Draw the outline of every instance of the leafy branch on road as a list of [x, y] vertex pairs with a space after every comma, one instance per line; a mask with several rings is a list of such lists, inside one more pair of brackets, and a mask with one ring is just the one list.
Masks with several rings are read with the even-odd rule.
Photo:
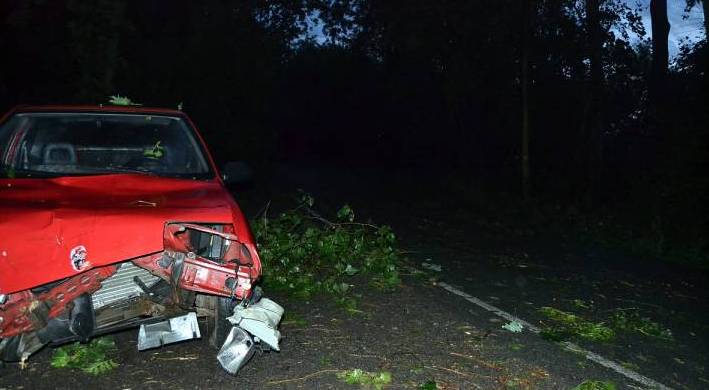
[[337, 373], [337, 378], [347, 383], [353, 385], [358, 385], [365, 388], [373, 388], [377, 390], [381, 390], [386, 385], [390, 384], [392, 380], [392, 376], [390, 372], [386, 371], [376, 372], [370, 372], [359, 369], [354, 369]]
[[54, 352], [51, 359], [51, 366], [55, 368], [68, 368], [79, 369], [86, 373], [93, 375], [100, 375], [108, 372], [117, 367], [119, 365], [109, 356], [116, 353], [116, 348], [113, 339], [106, 337], [102, 337], [91, 341], [90, 343], [82, 344], [78, 342], [57, 348]]
[[370, 286], [384, 290], [395, 288], [400, 282], [398, 268], [399, 254], [395, 235], [389, 227], [355, 222], [355, 213], [349, 205], [345, 205], [338, 211], [334, 220], [328, 219], [313, 209], [315, 201], [309, 194], [302, 194], [297, 207], [270, 219], [265, 212], [251, 223], [258, 243], [264, 272], [264, 283], [269, 289], [286, 291], [305, 300], [318, 292], [333, 296], [338, 304], [351, 313], [357, 312], [357, 299], [353, 297], [352, 289], [356, 274], [368, 277]]
[[614, 309], [607, 321], [595, 323], [587, 320], [578, 315], [560, 310], [552, 307], [542, 307], [538, 311], [549, 320], [542, 328], [541, 333], [542, 337], [555, 341], [565, 340], [571, 338], [579, 338], [590, 341], [599, 342], [612, 342], [618, 333], [634, 333], [642, 336], [655, 338], [665, 341], [673, 341], [672, 332], [649, 318], [640, 315], [639, 310], [633, 308], [629, 309]]
[[620, 309], [616, 309], [611, 316], [610, 322], [615, 329], [630, 333], [637, 333], [647, 337], [651, 337], [666, 341], [672, 341], [674, 340], [672, 332], [649, 318], [640, 315], [639, 310], [635, 309], [630, 309], [624, 310]]
[[392, 376], [390, 372], [386, 371], [374, 372], [370, 372], [359, 369], [342, 370], [334, 369], [323, 369], [301, 377], [272, 381], [265, 383], [268, 385], [282, 385], [286, 383], [299, 382], [324, 374], [336, 374], [338, 379], [348, 384], [361, 386], [361, 388], [381, 390], [387, 385], [391, 384], [392, 380]]
[[597, 381], [591, 380], [586, 380], [571, 390], [616, 390], [617, 387], [611, 382]]
[[538, 311], [551, 321], [542, 328], [541, 333], [542, 337], [550, 340], [559, 341], [574, 337], [578, 337], [586, 340], [600, 342], [611, 342], [615, 337], [615, 332], [603, 323], [596, 323], [588, 321], [574, 314], [570, 313], [551, 307], [543, 307]]

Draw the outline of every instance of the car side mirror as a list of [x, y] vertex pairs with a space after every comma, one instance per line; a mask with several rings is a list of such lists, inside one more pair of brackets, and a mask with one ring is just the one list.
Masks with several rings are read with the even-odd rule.
[[252, 180], [253, 176], [253, 171], [246, 163], [239, 161], [234, 162], [227, 162], [224, 166], [221, 172], [223, 181], [227, 184], [244, 184]]

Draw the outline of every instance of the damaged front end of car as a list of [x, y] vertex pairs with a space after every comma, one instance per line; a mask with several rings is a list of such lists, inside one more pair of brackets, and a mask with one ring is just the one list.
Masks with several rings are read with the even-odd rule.
[[228, 373], [234, 374], [249, 360], [259, 346], [279, 351], [280, 334], [277, 328], [283, 314], [283, 308], [271, 300], [261, 297], [260, 288], [253, 286], [261, 274], [261, 264], [254, 244], [236, 237], [233, 226], [227, 224], [168, 223], [164, 227], [162, 251], [100, 267], [91, 268], [81, 273], [37, 287], [4, 295], [0, 304], [0, 360], [25, 362], [29, 356], [46, 345], [57, 345], [75, 341], [86, 341], [99, 335], [139, 326], [138, 349], [145, 350], [172, 343], [201, 337], [197, 316], [206, 318], [211, 343], [218, 348], [217, 360]]

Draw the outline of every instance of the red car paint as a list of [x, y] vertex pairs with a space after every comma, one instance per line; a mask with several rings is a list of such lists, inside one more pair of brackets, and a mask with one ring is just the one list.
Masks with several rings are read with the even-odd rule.
[[[31, 326], [36, 302], [48, 301], [52, 309], [43, 319], [54, 317], [64, 309], [59, 294], [96, 291], [99, 287], [98, 281], [111, 275], [115, 269], [112, 264], [129, 260], [167, 279], [171, 268], [159, 269], [155, 262], [179, 240], [169, 235], [171, 223], [225, 224], [231, 227], [232, 238], [247, 247], [251, 261], [248, 267], [237, 264], [220, 265], [198, 257], [189, 259], [179, 283], [181, 287], [196, 291], [228, 296], [230, 292], [224, 289], [224, 280], [230, 276], [239, 281], [240, 292], [232, 292], [239, 298], [247, 297], [248, 291], [242, 290], [258, 278], [261, 268], [254, 240], [242, 212], [225, 187], [199, 133], [186, 115], [180, 111], [137, 107], [55, 106], [18, 107], [2, 118], [0, 124], [16, 112], [95, 112], [163, 114], [182, 118], [191, 125], [203, 147], [215, 177], [207, 180], [179, 179], [137, 174], [114, 174], [49, 178], [0, 179], [0, 294], [9, 295], [10, 299], [0, 308], [5, 320], [0, 323], [0, 338], [38, 328], [42, 321]], [[29, 289], [63, 279], [67, 280], [42, 295], [34, 295]], [[71, 260], [78, 250], [84, 261], [79, 269], [73, 266]], [[84, 283], [79, 275], [91, 275], [93, 281]], [[15, 327], [7, 323], [14, 317]]]
[[42, 328], [48, 319], [54, 318], [63, 312], [66, 308], [65, 303], [72, 301], [82, 294], [98, 290], [101, 286], [100, 282], [112, 275], [116, 271], [116, 266], [106, 266], [76, 275], [46, 292], [35, 295], [29, 289], [12, 295], [1, 312], [4, 318], [13, 319], [1, 328], [0, 336], [11, 337], [21, 333], [28, 332]]
[[254, 242], [240, 210], [219, 181], [199, 181], [175, 179], [144, 175], [102, 175], [98, 176], [64, 177], [49, 179], [0, 179], [0, 293], [7, 294], [44, 284], [76, 273], [69, 262], [71, 250], [78, 246], [85, 246], [91, 268], [163, 251], [163, 230], [167, 222], [201, 222], [234, 224], [237, 240], [248, 243]]

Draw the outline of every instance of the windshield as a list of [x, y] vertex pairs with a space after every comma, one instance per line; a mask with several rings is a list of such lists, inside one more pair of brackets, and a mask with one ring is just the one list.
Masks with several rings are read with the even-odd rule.
[[211, 176], [210, 168], [191, 128], [179, 117], [139, 114], [67, 113], [22, 113], [15, 115], [0, 127], [0, 175], [4, 177], [43, 177], [121, 173], [137, 173], [173, 177], [206, 178]]

